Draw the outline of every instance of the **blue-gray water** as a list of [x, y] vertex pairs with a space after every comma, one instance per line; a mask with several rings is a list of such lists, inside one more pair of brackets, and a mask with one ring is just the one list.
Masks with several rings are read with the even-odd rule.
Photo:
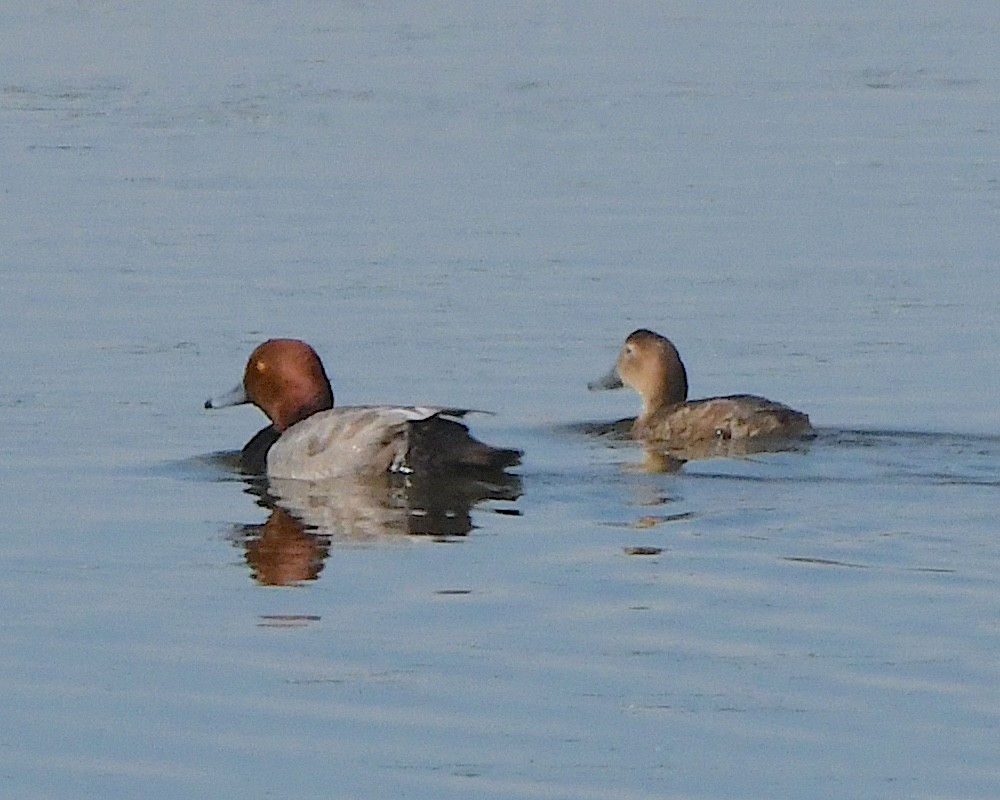
[[[0, 242], [0, 406], [4, 411], [0, 572], [0, 795], [19, 798], [700, 798], [994, 798], [1000, 794], [1000, 428], [999, 424], [1000, 14], [992, 3], [938, 4], [517, 3], [481, 11], [460, 3], [15, 3], [0, 9]], [[287, 587], [268, 586], [253, 540], [270, 514], [213, 453], [239, 447], [264, 422], [256, 410], [202, 411], [203, 398], [236, 382], [253, 345], [273, 334], [307, 338], [325, 358], [339, 402], [435, 402], [497, 411], [471, 422], [485, 440], [525, 448], [521, 497], [477, 504], [469, 536], [294, 539], [289, 549], [320, 571]], [[685, 357], [694, 396], [751, 390], [808, 411], [821, 434], [805, 452], [697, 462], [672, 475], [642, 472], [639, 448], [585, 436], [574, 425], [635, 413], [635, 396], [585, 392], [631, 329], [642, 325], [671, 336]]]

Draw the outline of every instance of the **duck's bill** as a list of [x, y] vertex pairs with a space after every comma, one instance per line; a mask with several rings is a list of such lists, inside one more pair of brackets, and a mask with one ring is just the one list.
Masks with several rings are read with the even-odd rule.
[[594, 381], [588, 382], [588, 389], [592, 391], [616, 389], [623, 388], [624, 385], [619, 374], [617, 367], [613, 367], [606, 375]]
[[207, 409], [214, 409], [244, 404], [249, 402], [244, 386], [240, 383], [228, 392], [206, 400], [204, 407]]

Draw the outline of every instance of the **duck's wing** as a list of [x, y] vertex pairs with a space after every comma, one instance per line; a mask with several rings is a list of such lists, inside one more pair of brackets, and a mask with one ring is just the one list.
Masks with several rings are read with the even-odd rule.
[[639, 436], [649, 441], [661, 441], [679, 445], [696, 442], [739, 440], [776, 437], [800, 437], [810, 435], [812, 431], [808, 416], [784, 405], [755, 395], [733, 395], [689, 401], [671, 408], [642, 423]]
[[462, 466], [496, 470], [519, 463], [520, 451], [494, 448], [473, 438], [465, 425], [447, 417], [463, 416], [468, 410], [423, 406], [355, 406], [337, 408], [315, 414], [288, 429], [270, 449], [266, 458], [269, 477], [318, 480], [345, 475], [377, 474]]
[[407, 448], [407, 427], [410, 422], [424, 420], [438, 413], [437, 409], [421, 407], [359, 406], [338, 408], [316, 413], [287, 429], [269, 450], [267, 458], [268, 477], [307, 480], [319, 480], [341, 476], [383, 473], [395, 469], [404, 462]]
[[813, 431], [808, 416], [784, 404], [754, 395], [733, 395], [700, 402], [708, 402], [723, 409], [723, 415], [728, 423], [728, 439], [746, 439], [779, 437], [796, 438], [812, 435]]

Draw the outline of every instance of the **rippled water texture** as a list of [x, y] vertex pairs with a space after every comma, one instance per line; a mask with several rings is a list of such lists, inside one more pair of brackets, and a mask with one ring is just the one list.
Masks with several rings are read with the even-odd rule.
[[[15, 798], [615, 798], [995, 798], [1000, 795], [1000, 594], [997, 262], [1000, 203], [1000, 14], [993, 4], [773, 4], [750, 11], [721, 3], [513, 3], [500, 8], [441, 3], [13, 3], [0, 10], [0, 129], [4, 135], [0, 273], [3, 541], [0, 550], [0, 795]], [[235, 383], [254, 344], [274, 335], [306, 338], [324, 357], [339, 403], [430, 402], [497, 412], [468, 418], [481, 439], [525, 451], [524, 464], [502, 485], [441, 487], [401, 479], [322, 492], [246, 481], [232, 470], [232, 455], [264, 422], [254, 408], [204, 411], [204, 398]], [[752, 391], [809, 412], [819, 436], [798, 451], [693, 461], [672, 472], [648, 472], [642, 447], [587, 431], [638, 410], [635, 395], [585, 391], [636, 327], [669, 335], [684, 357], [694, 397]]]

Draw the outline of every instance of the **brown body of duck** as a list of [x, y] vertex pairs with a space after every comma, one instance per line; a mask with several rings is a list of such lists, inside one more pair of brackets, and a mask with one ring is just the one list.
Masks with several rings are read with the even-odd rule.
[[813, 432], [808, 416], [785, 405], [756, 395], [740, 394], [687, 401], [688, 387], [686, 371], [676, 348], [666, 337], [646, 329], [638, 329], [628, 336], [611, 371], [601, 379], [588, 385], [592, 390], [630, 387], [639, 393], [643, 404], [641, 413], [631, 427], [631, 437], [651, 443], [661, 444], [672, 449], [698, 448], [710, 442], [728, 441], [741, 442], [800, 439], [812, 436]]

